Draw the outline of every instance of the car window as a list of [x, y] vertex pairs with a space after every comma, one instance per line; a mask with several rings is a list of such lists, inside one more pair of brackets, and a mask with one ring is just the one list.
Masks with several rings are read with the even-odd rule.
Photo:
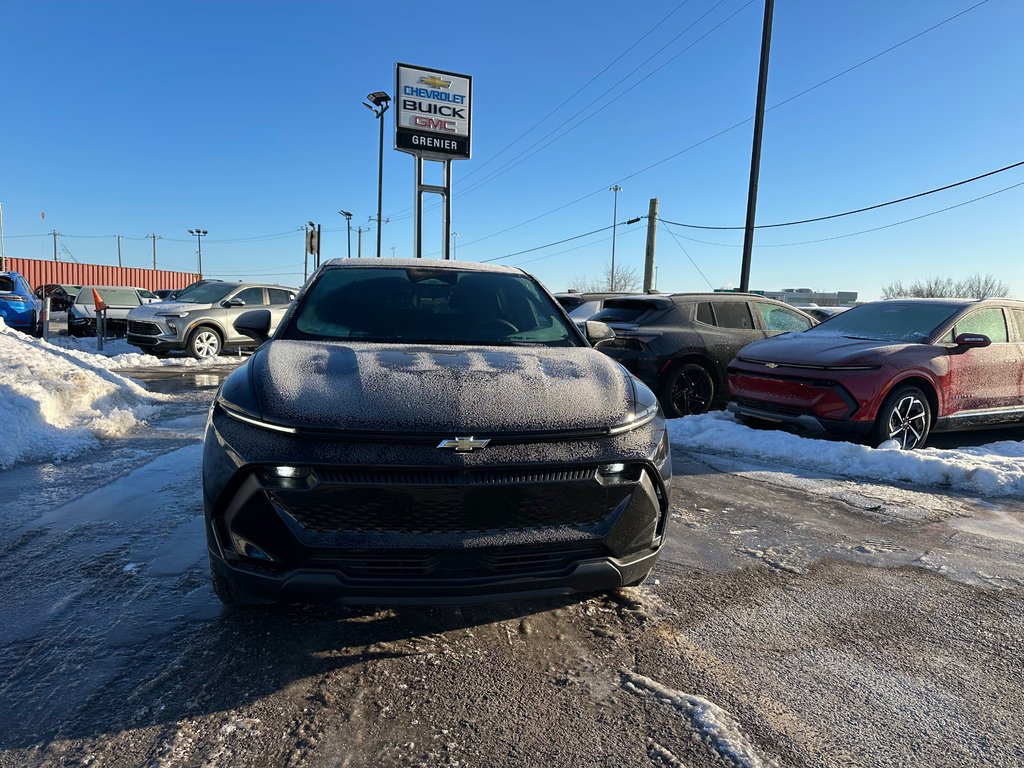
[[805, 331], [811, 327], [811, 322], [800, 314], [787, 308], [765, 302], [757, 302], [757, 307], [761, 314], [765, 329], [769, 331], [794, 332], [800, 332]]
[[575, 320], [586, 320], [591, 318], [594, 314], [600, 310], [601, 306], [601, 302], [596, 300], [591, 301], [587, 301], [575, 307], [568, 312], [569, 316]]
[[534, 281], [524, 275], [470, 271], [425, 266], [412, 268], [345, 267], [325, 270], [305, 294], [283, 334], [284, 338], [343, 339], [403, 343], [578, 346], [583, 342], [554, 303]]
[[97, 292], [104, 303], [110, 306], [137, 306], [142, 303], [136, 290], [128, 288], [96, 286], [98, 287], [86, 286], [81, 289], [75, 303], [79, 305], [90, 306], [94, 305], [93, 290]]
[[233, 301], [239, 299], [244, 302], [244, 306], [248, 307], [264, 305], [263, 289], [258, 287], [250, 287], [240, 291], [231, 297]]
[[715, 323], [718, 327], [751, 330], [755, 328], [749, 305], [744, 301], [729, 301], [727, 302], [712, 302], [715, 319]]
[[1008, 309], [1006, 310], [1013, 319], [1016, 329], [1014, 340], [1019, 343], [1024, 343], [1024, 310], [1020, 309]]
[[12, 292], [16, 290], [15, 281], [10, 276], [4, 275], [0, 275], [0, 291], [7, 292]]
[[268, 289], [269, 297], [269, 301], [272, 306], [289, 304], [294, 298], [295, 294], [292, 292], [280, 289], [270, 288]]
[[701, 302], [697, 304], [696, 315], [696, 321], [709, 325], [714, 325], [715, 323], [713, 311], [710, 302]]
[[860, 305], [838, 314], [825, 323], [810, 328], [806, 333], [861, 339], [881, 340], [908, 343], [924, 343], [929, 339], [960, 311], [962, 306], [957, 304], [895, 301], [880, 301]]
[[957, 322], [954, 331], [954, 337], [964, 333], [981, 334], [985, 335], [994, 343], [1004, 343], [1008, 341], [1008, 337], [1006, 324], [1002, 309], [998, 307], [991, 307], [972, 312]]
[[144, 289], [139, 289], [138, 293], [142, 298], [147, 299], [151, 299], [160, 298], [156, 294]]

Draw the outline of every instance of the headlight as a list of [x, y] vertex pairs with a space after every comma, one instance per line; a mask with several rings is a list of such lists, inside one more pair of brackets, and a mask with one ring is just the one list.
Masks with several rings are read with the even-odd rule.
[[221, 408], [227, 416], [237, 421], [267, 430], [289, 434], [297, 434], [296, 428], [274, 424], [264, 421], [257, 401], [252, 391], [249, 379], [249, 367], [245, 366], [236, 370], [226, 378], [215, 400], [215, 405]]
[[625, 420], [609, 429], [609, 434], [614, 435], [633, 430], [649, 423], [656, 417], [659, 411], [659, 406], [656, 396], [646, 385], [634, 379], [633, 384], [634, 393], [632, 410]]
[[176, 310], [178, 311], [157, 312], [155, 316], [163, 317], [167, 317], [184, 318], [189, 316], [189, 311]]

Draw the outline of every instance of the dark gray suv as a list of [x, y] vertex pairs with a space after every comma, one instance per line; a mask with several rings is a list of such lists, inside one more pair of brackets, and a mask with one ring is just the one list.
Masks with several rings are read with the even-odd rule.
[[127, 339], [129, 343], [159, 357], [172, 350], [183, 350], [197, 359], [214, 357], [224, 349], [253, 345], [253, 340], [235, 331], [233, 324], [239, 315], [253, 309], [269, 309], [272, 330], [282, 318], [297, 293], [295, 289], [277, 285], [246, 283], [209, 282], [192, 286], [171, 300], [138, 307], [128, 314]]

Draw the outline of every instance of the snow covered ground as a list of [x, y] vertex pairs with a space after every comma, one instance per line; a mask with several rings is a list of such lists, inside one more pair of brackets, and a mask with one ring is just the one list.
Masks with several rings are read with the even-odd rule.
[[236, 362], [237, 357], [218, 358], [211, 362], [182, 358], [160, 360], [148, 355], [138, 353], [123, 340], [109, 341], [102, 355], [95, 352], [96, 340], [56, 337], [49, 343], [9, 329], [0, 318], [0, 412], [6, 437], [0, 442], [0, 471], [20, 461], [42, 459], [59, 460], [69, 458], [97, 444], [98, 439], [123, 436], [146, 425], [165, 396], [149, 392], [136, 382], [114, 372], [120, 369], [147, 366], [178, 366], [190, 368]]
[[727, 412], [716, 412], [669, 421], [672, 446], [695, 452], [734, 457], [792, 468], [794, 467], [846, 478], [879, 482], [899, 482], [917, 486], [944, 487], [984, 497], [1024, 497], [1024, 441], [1000, 441], [981, 446], [952, 449], [926, 448], [922, 450], [877, 449], [846, 442], [811, 439], [781, 431], [752, 429], [739, 423]]

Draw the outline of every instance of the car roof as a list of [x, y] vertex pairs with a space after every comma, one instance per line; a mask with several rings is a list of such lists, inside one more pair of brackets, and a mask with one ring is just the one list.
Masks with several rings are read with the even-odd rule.
[[322, 268], [396, 268], [447, 269], [465, 271], [513, 274], [521, 275], [525, 274], [523, 270], [503, 265], [472, 262], [432, 259], [384, 258], [364, 258], [360, 259], [336, 258], [324, 263]]

